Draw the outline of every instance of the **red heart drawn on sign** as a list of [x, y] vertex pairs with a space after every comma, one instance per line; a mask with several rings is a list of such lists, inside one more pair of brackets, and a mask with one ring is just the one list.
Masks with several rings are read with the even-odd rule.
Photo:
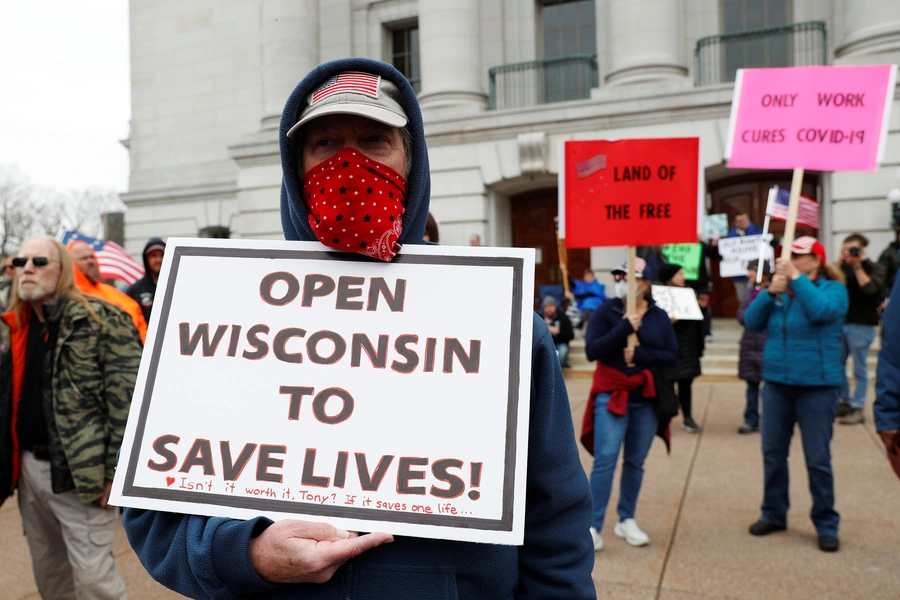
[[171, 486], [175, 481], [175, 478], [173, 477], [167, 477], [166, 480], [167, 486]]

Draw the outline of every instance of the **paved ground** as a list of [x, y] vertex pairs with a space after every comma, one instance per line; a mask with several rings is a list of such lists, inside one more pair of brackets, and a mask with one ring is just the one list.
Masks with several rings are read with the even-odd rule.
[[[810, 501], [799, 439], [793, 444], [791, 497], [793, 504], [788, 531], [763, 538], [750, 537], [746, 529], [757, 517], [762, 491], [762, 467], [758, 435], [741, 436], [736, 433], [743, 410], [743, 384], [716, 383], [695, 385], [695, 417], [704, 428], [700, 435], [690, 435], [678, 428], [673, 429], [673, 450], [667, 457], [664, 446], [657, 440], [649, 455], [637, 519], [652, 541], [648, 547], [633, 548], [613, 536], [615, 488], [605, 534], [606, 548], [596, 555], [594, 574], [599, 598], [654, 600], [745, 599], [837, 599], [900, 598], [900, 484], [890, 471], [873, 430], [870, 410], [865, 426], [836, 426], [833, 448], [837, 487], [837, 507], [842, 516], [840, 553], [828, 555], [817, 550], [814, 530], [808, 518]], [[8, 500], [0, 510], [0, 598], [38, 599], [16, 503]], [[151, 580], [137, 561], [120, 528], [114, 549], [132, 600], [178, 598]], [[573, 379], [568, 383], [575, 422], [579, 426], [590, 379]], [[590, 466], [590, 456], [581, 452], [586, 471]]]

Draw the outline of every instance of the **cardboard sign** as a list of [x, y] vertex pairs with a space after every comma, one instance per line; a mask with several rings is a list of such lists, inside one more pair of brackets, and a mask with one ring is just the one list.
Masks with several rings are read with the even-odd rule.
[[689, 288], [656, 285], [652, 285], [652, 296], [656, 304], [665, 311], [671, 318], [675, 318], [681, 320], [703, 320], [703, 314], [698, 304], [694, 290]]
[[828, 171], [874, 171], [883, 158], [896, 78], [896, 65], [870, 65], [866, 66], [826, 66], [739, 70], [736, 77], [726, 150], [729, 168], [787, 169], [794, 168]]
[[668, 138], [664, 139], [635, 139], [615, 141], [565, 141], [560, 155], [561, 167], [559, 172], [560, 234], [568, 248], [586, 248], [596, 246], [635, 246], [696, 241], [699, 198], [699, 138]]
[[723, 213], [708, 215], [704, 217], [704, 238], [709, 239], [715, 236], [720, 237], [728, 236], [729, 228], [728, 214]]
[[719, 264], [720, 277], [726, 277], [747, 276], [747, 264], [754, 260], [759, 260], [761, 243], [764, 247], [765, 259], [770, 261], [770, 267], [774, 267], [774, 250], [768, 242], [764, 240], [762, 235], [755, 235], [730, 238], [723, 238], [718, 241], [718, 250], [722, 258]]
[[533, 250], [513, 248], [456, 248], [407, 245], [391, 264], [326, 250], [319, 243], [169, 239], [111, 500], [121, 506], [244, 519], [259, 516], [324, 521], [352, 531], [380, 531], [411, 536], [509, 544], [523, 542], [528, 422], [531, 383]]
[[662, 247], [663, 254], [669, 263], [678, 265], [682, 267], [685, 275], [685, 279], [692, 281], [696, 281], [699, 277], [699, 269], [702, 258], [702, 246], [699, 242], [689, 244], [668, 244]]

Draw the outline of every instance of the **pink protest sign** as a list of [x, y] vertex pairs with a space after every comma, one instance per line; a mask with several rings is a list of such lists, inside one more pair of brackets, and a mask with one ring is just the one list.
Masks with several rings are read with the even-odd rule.
[[896, 65], [874, 65], [846, 67], [830, 66], [739, 70], [736, 78], [726, 150], [726, 157], [730, 168], [785, 169], [800, 168], [825, 171], [874, 171], [883, 157], [896, 78]]

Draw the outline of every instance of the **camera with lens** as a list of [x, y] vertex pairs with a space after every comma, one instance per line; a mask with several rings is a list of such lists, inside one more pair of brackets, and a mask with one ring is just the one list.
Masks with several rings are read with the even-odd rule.
[[855, 257], [859, 257], [860, 255], [860, 248], [854, 246], [854, 247], [849, 248], [849, 252], [850, 256]]

